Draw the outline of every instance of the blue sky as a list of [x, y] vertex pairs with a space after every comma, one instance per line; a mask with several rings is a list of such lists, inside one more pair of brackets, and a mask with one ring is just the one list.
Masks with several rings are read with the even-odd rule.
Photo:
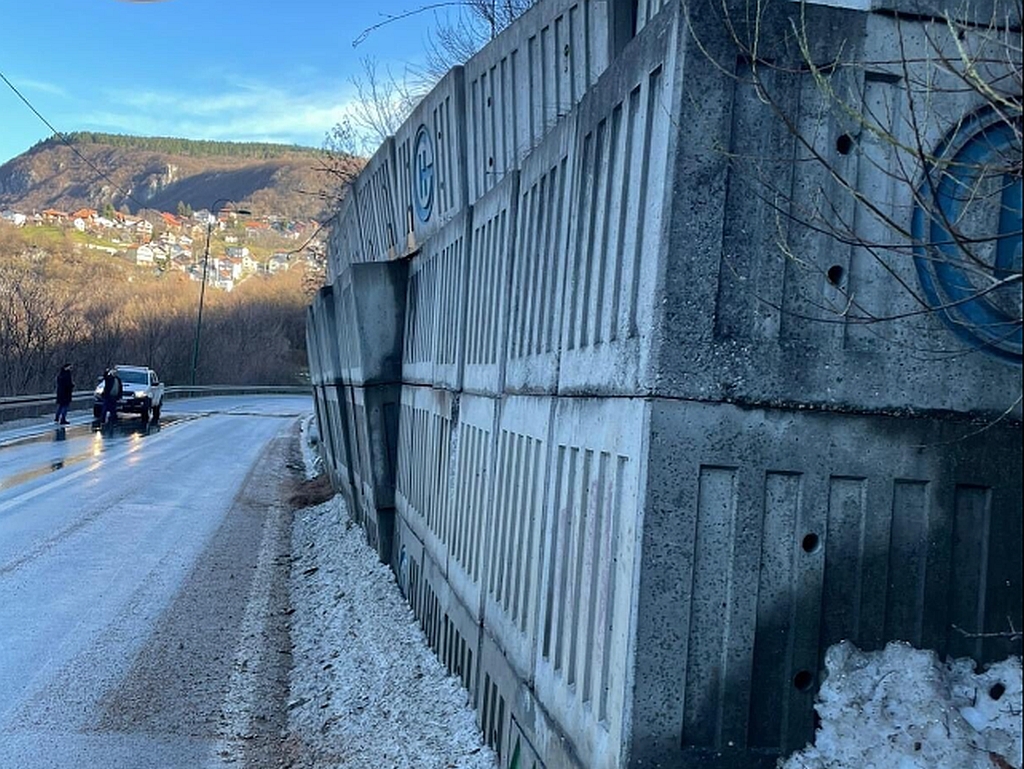
[[[354, 48], [353, 41], [370, 26], [429, 3], [412, 0], [167, 0], [131, 3], [125, 0], [14, 0], [5, 2], [0, 27], [0, 72], [56, 130], [66, 133], [83, 130], [122, 134], [234, 141], [265, 141], [320, 146], [328, 130], [342, 119], [355, 96], [351, 78], [361, 73], [360, 59], [369, 56], [395, 71], [422, 63], [434, 13], [429, 11], [384, 25]], [[0, 165], [53, 133], [6, 84], [0, 80]]]

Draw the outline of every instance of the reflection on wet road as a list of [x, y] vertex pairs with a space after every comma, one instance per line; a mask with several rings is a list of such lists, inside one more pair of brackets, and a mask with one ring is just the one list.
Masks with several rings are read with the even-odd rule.
[[0, 490], [8, 489], [99, 457], [104, 451], [159, 433], [162, 429], [186, 418], [186, 415], [167, 415], [160, 420], [144, 423], [138, 419], [123, 418], [115, 424], [100, 428], [95, 422], [54, 428], [47, 431], [0, 441]]

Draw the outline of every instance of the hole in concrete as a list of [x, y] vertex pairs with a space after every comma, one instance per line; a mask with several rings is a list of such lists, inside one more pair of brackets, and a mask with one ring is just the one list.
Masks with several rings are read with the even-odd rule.
[[919, 752], [922, 748], [922, 743], [918, 741], [917, 740], [914, 744], [914, 750]]
[[844, 133], [843, 135], [839, 136], [836, 142], [836, 149], [841, 155], [845, 155], [849, 154], [853, 147], [854, 142], [850, 135]]
[[494, 159], [493, 157], [489, 157], [488, 160], [488, 165], [489, 167], [493, 167], [494, 163]]
[[989, 696], [994, 700], [998, 700], [1002, 697], [1005, 692], [1005, 686], [1000, 682], [998, 682], [992, 686], [989, 691]]
[[837, 286], [841, 284], [844, 274], [844, 270], [842, 266], [838, 265], [833, 265], [826, 271], [826, 277], [830, 284]]
[[816, 552], [820, 547], [820, 539], [818, 535], [812, 532], [805, 535], [802, 540], [801, 545], [803, 550], [808, 553]]
[[798, 690], [802, 692], [806, 692], [810, 690], [813, 685], [814, 677], [810, 671], [805, 670], [801, 670], [794, 676], [793, 683]]

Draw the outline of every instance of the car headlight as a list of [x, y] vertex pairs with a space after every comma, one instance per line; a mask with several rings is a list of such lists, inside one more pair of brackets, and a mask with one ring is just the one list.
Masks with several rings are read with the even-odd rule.
[[142, 399], [146, 397], [147, 395], [146, 391], [142, 390], [144, 391], [134, 391], [133, 396], [138, 399]]
[[103, 386], [104, 385], [100, 384], [95, 387], [94, 393], [97, 397], [102, 396], [103, 390]]

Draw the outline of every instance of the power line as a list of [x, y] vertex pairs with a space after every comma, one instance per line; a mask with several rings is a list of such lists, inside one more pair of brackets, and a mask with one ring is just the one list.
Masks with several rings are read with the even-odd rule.
[[81, 160], [122, 194], [124, 198], [133, 202], [141, 209], [147, 208], [146, 204], [136, 199], [89, 159], [80, 152], [65, 134], [57, 129], [19, 90], [6, 76], [1, 70], [0, 78], [25, 105], [51, 130], [52, 134], [64, 144]]

